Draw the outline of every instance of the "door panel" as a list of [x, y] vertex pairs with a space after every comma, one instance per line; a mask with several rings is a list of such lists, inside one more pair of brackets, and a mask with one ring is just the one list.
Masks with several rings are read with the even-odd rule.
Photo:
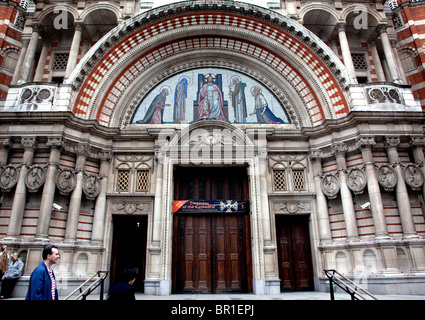
[[276, 221], [278, 245], [279, 273], [281, 280], [281, 291], [310, 290], [314, 290], [312, 265], [310, 243], [308, 225], [308, 216], [284, 216], [280, 217], [276, 217]]

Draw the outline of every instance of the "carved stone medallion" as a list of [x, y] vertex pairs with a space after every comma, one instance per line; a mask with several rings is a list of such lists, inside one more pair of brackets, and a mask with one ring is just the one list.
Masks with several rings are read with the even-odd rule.
[[101, 188], [100, 181], [99, 177], [98, 177], [94, 175], [85, 175], [83, 181], [83, 191], [86, 196], [89, 200], [93, 200], [99, 195]]
[[322, 176], [321, 186], [322, 192], [330, 199], [334, 199], [336, 198], [340, 188], [340, 185], [339, 180], [337, 175], [329, 174], [328, 174], [323, 177]]
[[386, 164], [383, 165], [378, 168], [378, 181], [381, 186], [387, 191], [393, 191], [394, 189], [397, 184], [397, 175], [394, 169], [390, 166]]
[[3, 169], [0, 175], [0, 189], [4, 192], [8, 192], [17, 184], [18, 178], [18, 169], [12, 165], [8, 165], [3, 168]]
[[120, 213], [132, 215], [133, 214], [145, 214], [149, 212], [152, 205], [148, 202], [138, 201], [124, 201], [126, 200], [118, 201], [114, 203], [113, 202], [111, 208], [113, 213]]
[[67, 195], [73, 191], [75, 187], [76, 183], [76, 177], [75, 173], [71, 170], [67, 169], [60, 169], [57, 171], [59, 171], [58, 175], [56, 177], [56, 185], [59, 191], [62, 195]]
[[34, 166], [30, 166], [28, 171], [25, 177], [25, 184], [29, 192], [37, 192], [40, 187], [44, 184], [46, 177], [46, 172], [42, 167], [35, 165]]
[[423, 174], [419, 168], [417, 168], [414, 164], [410, 164], [405, 167], [404, 172], [404, 176], [406, 183], [413, 189], [411, 190], [419, 191], [424, 183], [424, 178]]
[[362, 194], [366, 186], [366, 182], [367, 182], [365, 174], [363, 170], [359, 169], [353, 169], [348, 172], [347, 177], [347, 184], [350, 190], [354, 192], [354, 194]]

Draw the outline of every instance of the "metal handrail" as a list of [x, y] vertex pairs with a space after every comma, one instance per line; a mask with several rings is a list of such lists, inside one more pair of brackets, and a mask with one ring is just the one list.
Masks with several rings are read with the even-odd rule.
[[351, 300], [366, 300], [366, 298], [358, 292], [360, 291], [375, 300], [379, 300], [369, 292], [358, 285], [338, 272], [334, 269], [324, 270], [324, 271], [329, 280], [330, 284], [330, 296], [331, 300], [335, 300], [333, 284], [337, 285], [339, 287], [346, 292], [351, 295]]
[[[64, 298], [64, 300], [67, 300], [71, 298], [75, 293], [79, 291], [81, 293], [74, 299], [77, 300], [81, 298], [86, 301], [86, 297], [94, 291], [99, 285], [101, 286], [100, 291], [100, 295], [99, 299], [103, 301], [104, 289], [104, 281], [108, 275], [110, 271], [97, 271], [92, 277], [88, 279], [77, 288]], [[92, 284], [83, 291], [83, 287], [89, 282], [93, 280], [96, 276], [100, 278], [95, 280]]]

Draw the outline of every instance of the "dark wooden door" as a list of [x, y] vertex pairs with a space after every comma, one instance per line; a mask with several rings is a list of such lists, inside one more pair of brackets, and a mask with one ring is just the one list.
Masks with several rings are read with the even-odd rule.
[[[251, 246], [250, 242], [249, 215], [224, 213], [215, 215], [198, 213], [194, 215], [178, 214], [174, 215], [173, 262], [173, 293], [213, 293], [236, 292], [252, 292]], [[175, 194], [177, 200], [247, 200], [247, 181], [245, 168], [179, 168], [176, 173]]]
[[191, 215], [176, 215], [174, 226], [177, 235], [175, 239], [173, 291], [177, 293], [214, 293], [237, 292], [251, 292], [251, 280], [249, 276], [251, 259], [247, 255], [250, 245], [248, 229], [246, 223], [248, 215], [213, 216], [201, 214], [197, 216]]
[[276, 219], [278, 247], [279, 271], [281, 282], [281, 291], [291, 291], [314, 290], [313, 277], [310, 243], [308, 224], [308, 216], [278, 216]]

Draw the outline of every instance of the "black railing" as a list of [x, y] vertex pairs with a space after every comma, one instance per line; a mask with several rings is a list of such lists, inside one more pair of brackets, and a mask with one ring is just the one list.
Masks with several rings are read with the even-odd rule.
[[324, 271], [329, 280], [330, 290], [330, 299], [335, 300], [334, 288], [334, 284], [336, 285], [351, 296], [351, 300], [367, 300], [368, 297], [374, 300], [379, 300], [367, 291], [352, 281], [333, 269], [324, 270]]
[[[74, 300], [86, 300], [87, 296], [91, 294], [99, 285], [100, 287], [99, 300], [103, 300], [104, 294], [104, 282], [109, 273], [108, 271], [98, 271], [92, 277], [88, 279], [83, 283], [76, 289], [67, 296], [64, 300], [69, 300], [72, 296], [78, 292], [79, 292], [78, 296], [76, 296]], [[84, 286], [85, 286], [90, 282], [92, 282], [87, 288], [83, 290]], [[96, 278], [97, 276], [97, 279], [93, 279]]]

